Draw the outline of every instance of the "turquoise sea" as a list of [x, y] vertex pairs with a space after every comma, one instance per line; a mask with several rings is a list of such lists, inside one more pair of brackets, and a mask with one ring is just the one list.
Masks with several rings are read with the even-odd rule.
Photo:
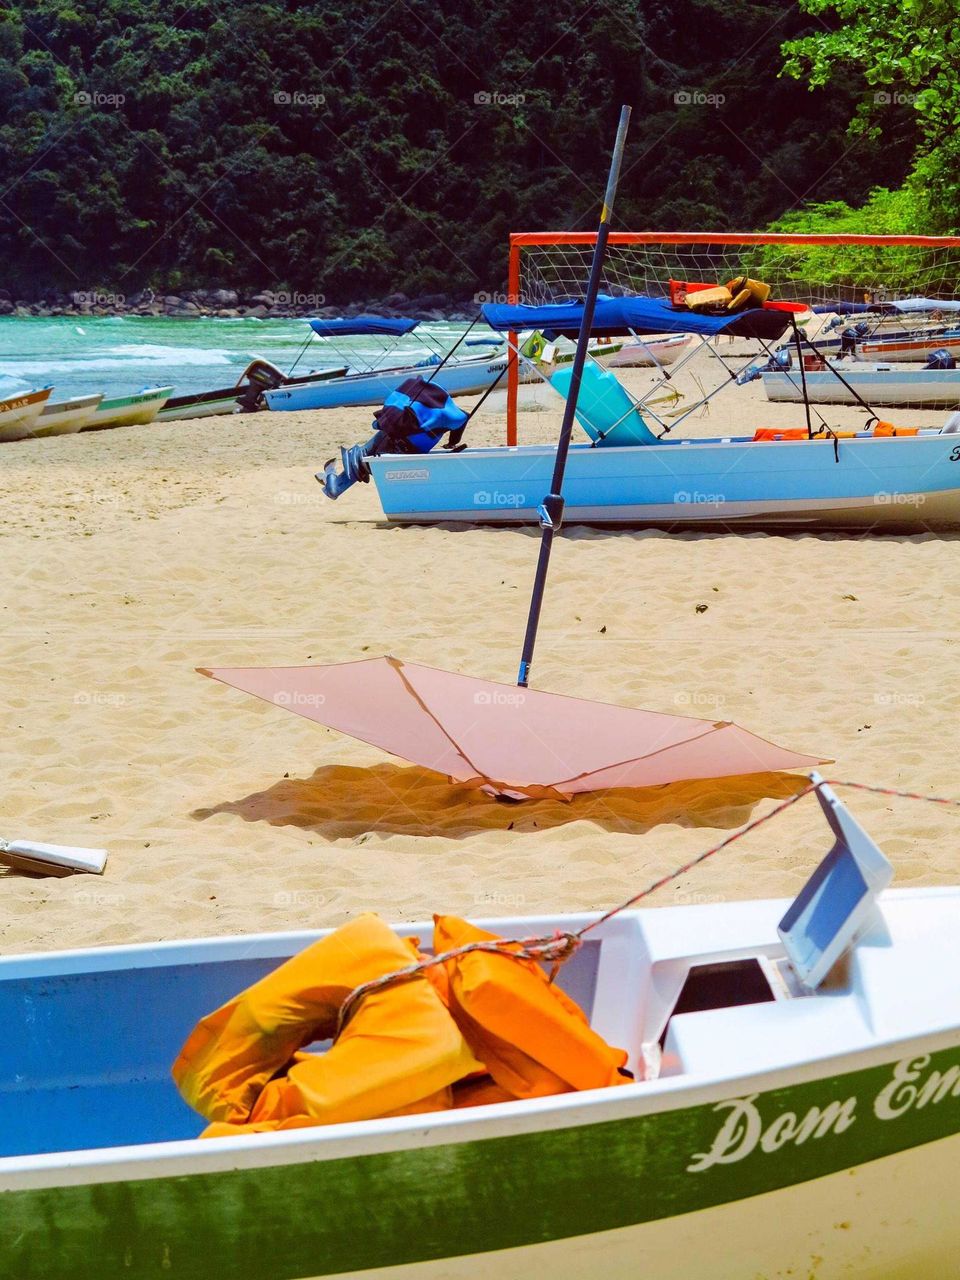
[[[176, 395], [234, 385], [250, 359], [260, 355], [287, 373], [297, 360], [296, 373], [378, 359], [384, 349], [380, 339], [365, 337], [338, 341], [342, 356], [329, 342], [313, 336], [305, 319], [122, 317], [0, 317], [0, 386], [52, 386], [66, 395], [101, 392], [111, 395], [134, 393], [148, 386], [174, 385]], [[465, 323], [423, 323], [416, 332], [446, 351], [463, 332]], [[412, 363], [430, 354], [423, 341], [409, 335], [401, 340], [398, 351]], [[478, 324], [471, 337], [493, 337], [489, 330]]]

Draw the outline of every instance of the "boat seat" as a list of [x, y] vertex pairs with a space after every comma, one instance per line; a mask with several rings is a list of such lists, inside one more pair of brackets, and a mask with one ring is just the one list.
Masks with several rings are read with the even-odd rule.
[[[576, 411], [577, 420], [598, 447], [658, 444], [657, 438], [648, 428], [635, 403], [613, 373], [589, 362], [584, 367]], [[572, 366], [562, 368], [552, 375], [550, 381], [555, 390], [566, 399], [572, 376]]]

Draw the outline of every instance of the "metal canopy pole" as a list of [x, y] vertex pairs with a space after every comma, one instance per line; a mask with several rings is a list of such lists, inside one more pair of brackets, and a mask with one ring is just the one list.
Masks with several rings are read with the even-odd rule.
[[554, 535], [561, 526], [564, 504], [562, 485], [596, 303], [614, 203], [631, 112], [631, 107], [624, 105], [622, 109], [609, 173], [583, 309], [582, 319], [556, 454], [550, 492], [538, 509], [542, 532], [538, 563], [532, 593], [517, 682], [519, 687], [527, 687], [537, 635]]

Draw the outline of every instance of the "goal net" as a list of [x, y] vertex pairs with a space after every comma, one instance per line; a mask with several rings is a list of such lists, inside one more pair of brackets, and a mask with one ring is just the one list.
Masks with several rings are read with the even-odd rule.
[[[811, 307], [837, 303], [884, 303], [906, 298], [953, 300], [960, 294], [960, 237], [848, 235], [610, 232], [600, 289], [609, 295], [643, 295], [681, 300], [687, 284], [723, 284], [743, 274], [762, 281], [771, 287], [771, 300], [795, 301]], [[589, 232], [535, 232], [511, 234], [508, 283], [508, 301], [534, 305], [582, 299], [597, 235]], [[516, 443], [518, 370], [515, 356], [508, 371], [507, 421], [509, 443]]]

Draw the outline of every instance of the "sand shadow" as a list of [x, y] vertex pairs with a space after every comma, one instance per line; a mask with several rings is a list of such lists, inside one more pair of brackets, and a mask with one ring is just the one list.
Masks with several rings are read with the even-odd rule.
[[588, 821], [604, 831], [641, 835], [662, 824], [734, 830], [748, 821], [755, 805], [765, 798], [786, 798], [807, 786], [806, 777], [780, 771], [718, 779], [682, 782], [646, 788], [599, 791], [574, 797], [571, 801], [541, 800], [505, 805], [476, 790], [450, 783], [445, 777], [424, 768], [386, 763], [367, 768], [343, 766], [320, 767], [307, 779], [282, 779], [263, 791], [196, 810], [190, 815], [200, 822], [222, 813], [238, 816], [245, 821], [303, 828], [333, 841], [375, 833], [458, 839], [489, 831], [542, 831]]

